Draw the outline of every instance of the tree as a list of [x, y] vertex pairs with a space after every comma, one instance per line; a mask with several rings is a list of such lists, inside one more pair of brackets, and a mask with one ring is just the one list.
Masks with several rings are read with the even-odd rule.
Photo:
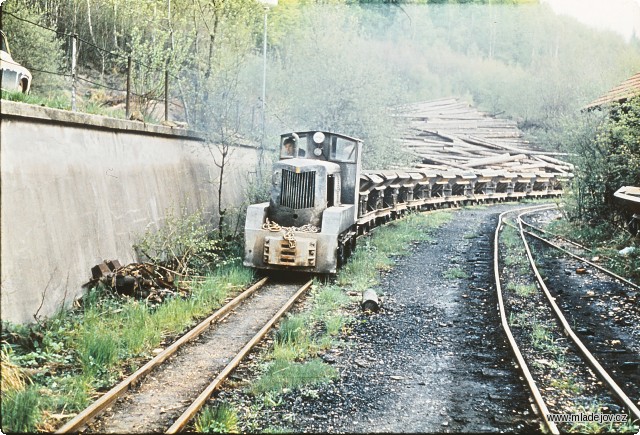
[[576, 168], [573, 197], [574, 206], [568, 212], [571, 217], [593, 225], [602, 223], [615, 224], [617, 219], [613, 193], [621, 187], [627, 185], [640, 186], [640, 96], [623, 103], [601, 108], [603, 113], [588, 113], [581, 116], [582, 124], [577, 128], [565, 130], [565, 140], [572, 148], [574, 161]]

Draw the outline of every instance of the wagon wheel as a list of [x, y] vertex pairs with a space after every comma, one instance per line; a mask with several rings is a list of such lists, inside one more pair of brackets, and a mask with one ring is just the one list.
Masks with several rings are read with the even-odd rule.
[[354, 252], [356, 248], [357, 237], [356, 237], [355, 233], [351, 238], [349, 242], [350, 246], [350, 254]]
[[338, 267], [342, 267], [346, 262], [346, 258], [347, 258], [345, 251], [345, 247], [343, 243], [339, 241], [337, 252], [337, 263]]

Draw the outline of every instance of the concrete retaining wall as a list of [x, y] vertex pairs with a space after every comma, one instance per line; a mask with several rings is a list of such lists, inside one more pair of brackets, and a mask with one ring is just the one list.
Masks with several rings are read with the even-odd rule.
[[[215, 217], [219, 171], [207, 146], [218, 156], [218, 149], [193, 132], [53, 109], [2, 101], [0, 122], [1, 160], [1, 320], [21, 323], [34, 321], [34, 315], [47, 317], [82, 294], [81, 286], [91, 278], [91, 267], [104, 260], [117, 259], [124, 265], [136, 260], [132, 245], [148, 226], [161, 226], [167, 212], [172, 209], [177, 213], [182, 206], [191, 211], [202, 208], [210, 219]], [[223, 206], [240, 205], [251, 173], [255, 172], [256, 150], [250, 147], [235, 147], [231, 153], [230, 164], [225, 170]]]

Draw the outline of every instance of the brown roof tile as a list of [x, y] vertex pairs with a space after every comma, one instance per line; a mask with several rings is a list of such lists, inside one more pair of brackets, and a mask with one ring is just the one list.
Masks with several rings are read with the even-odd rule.
[[614, 102], [619, 102], [640, 95], [640, 72], [639, 72], [629, 78], [592, 102], [583, 108], [588, 109], [597, 107]]

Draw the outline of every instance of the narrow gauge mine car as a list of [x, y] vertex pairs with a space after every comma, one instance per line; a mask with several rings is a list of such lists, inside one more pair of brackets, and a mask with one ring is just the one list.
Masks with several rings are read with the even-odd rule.
[[361, 171], [362, 141], [341, 134], [316, 131], [282, 134], [280, 142], [280, 159], [273, 167], [271, 197], [270, 202], [250, 205], [247, 211], [245, 230], [245, 265], [261, 269], [298, 271], [324, 274], [335, 273], [354, 249], [357, 236], [410, 210], [426, 210], [444, 207], [529, 198], [546, 198], [562, 194], [561, 180], [564, 175], [544, 172], [517, 172], [489, 169], [411, 169], [387, 171]]

